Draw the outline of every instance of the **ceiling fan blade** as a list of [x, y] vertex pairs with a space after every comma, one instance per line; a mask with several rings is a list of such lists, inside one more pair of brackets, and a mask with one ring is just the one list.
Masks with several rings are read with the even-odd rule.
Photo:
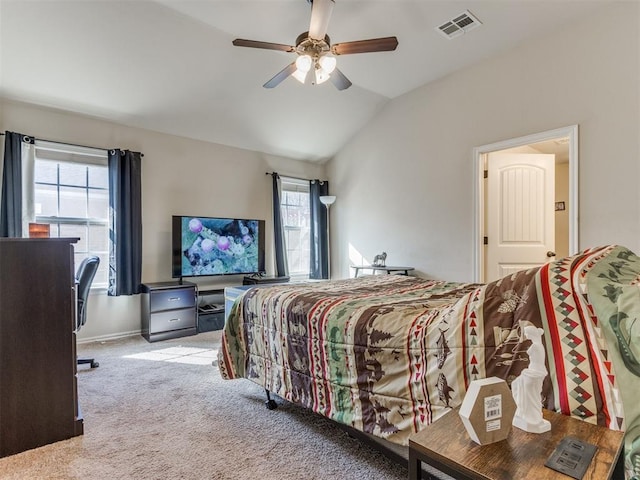
[[287, 66], [268, 81], [262, 86], [265, 88], [273, 88], [280, 84], [284, 80], [294, 72], [295, 72], [297, 68], [295, 61]]
[[332, 53], [336, 55], [352, 54], [385, 51], [394, 51], [398, 45], [398, 39], [394, 36], [392, 37], [387, 37], [364, 40], [340, 43], [333, 45], [331, 48]]
[[350, 87], [352, 83], [340, 70], [336, 68], [330, 75], [330, 80], [338, 90], [344, 90]]
[[327, 32], [329, 22], [334, 4], [335, 4], [334, 0], [313, 0], [310, 24], [308, 36], [315, 40], [323, 40]]
[[231, 43], [235, 46], [249, 47], [289, 52], [295, 52], [295, 47], [288, 45], [266, 42], [250, 40], [242, 39], [236, 39]]

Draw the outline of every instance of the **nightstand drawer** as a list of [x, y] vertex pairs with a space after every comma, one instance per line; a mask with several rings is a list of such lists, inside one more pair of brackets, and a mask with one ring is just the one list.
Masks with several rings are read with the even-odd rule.
[[149, 329], [150, 334], [188, 328], [196, 328], [196, 310], [194, 306], [190, 308], [180, 309], [155, 313], [151, 314]]
[[190, 307], [195, 307], [196, 302], [195, 289], [187, 287], [188, 288], [180, 288], [152, 291], [150, 294], [150, 311], [153, 312], [168, 310], [182, 309]]

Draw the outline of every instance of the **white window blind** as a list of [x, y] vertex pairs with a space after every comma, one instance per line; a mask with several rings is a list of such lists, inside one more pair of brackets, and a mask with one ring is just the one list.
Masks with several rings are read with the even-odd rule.
[[282, 187], [281, 210], [282, 214], [289, 274], [294, 279], [308, 279], [310, 267], [310, 215], [309, 182], [304, 180], [281, 177]]
[[76, 268], [83, 259], [90, 255], [97, 255], [100, 259], [100, 265], [93, 283], [94, 287], [104, 288], [108, 285], [109, 219], [109, 194], [107, 156], [107, 151], [52, 142], [36, 141], [34, 180], [34, 209], [36, 222], [50, 224], [50, 237], [76, 237], [81, 239], [75, 245], [75, 260]]

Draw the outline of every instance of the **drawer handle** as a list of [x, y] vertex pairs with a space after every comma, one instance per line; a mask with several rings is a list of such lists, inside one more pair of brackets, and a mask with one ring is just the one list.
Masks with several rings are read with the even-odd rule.
[[173, 318], [169, 320], [169, 322], [173, 322], [180, 321], [180, 318]]
[[168, 301], [175, 301], [180, 300], [181, 297], [170, 297], [169, 296]]

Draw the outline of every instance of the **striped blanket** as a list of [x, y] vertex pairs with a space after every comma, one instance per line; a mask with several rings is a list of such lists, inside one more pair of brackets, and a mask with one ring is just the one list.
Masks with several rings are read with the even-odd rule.
[[250, 289], [235, 302], [225, 326], [218, 364], [224, 379], [247, 378], [287, 400], [299, 404], [336, 421], [399, 444], [407, 444], [409, 436], [461, 404], [470, 381], [495, 375], [511, 383], [529, 363], [523, 330], [528, 324], [543, 328], [548, 375], [542, 388], [543, 407], [616, 430], [626, 430], [626, 464], [629, 477], [634, 463], [640, 464], [640, 407], [634, 397], [640, 390], [640, 326], [634, 322], [640, 315], [640, 258], [622, 246], [607, 246], [593, 249], [485, 284], [456, 283], [393, 275], [378, 275], [331, 282], [277, 285]]

